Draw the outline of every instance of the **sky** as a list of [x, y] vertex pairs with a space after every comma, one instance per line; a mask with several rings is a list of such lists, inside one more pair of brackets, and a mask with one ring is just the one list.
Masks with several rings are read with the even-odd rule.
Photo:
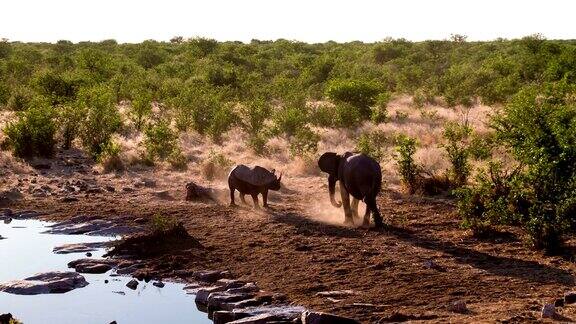
[[0, 38], [7, 38], [12, 41], [54, 42], [63, 39], [74, 41], [97, 41], [108, 39], [133, 43], [149, 39], [165, 41], [175, 36], [212, 38], [222, 41], [274, 40], [280, 38], [314, 43], [330, 41], [344, 42], [358, 40], [366, 42], [380, 41], [388, 37], [417, 41], [429, 39], [447, 39], [452, 34], [462, 34], [468, 36], [468, 40], [487, 40], [499, 38], [518, 38], [539, 32], [549, 39], [576, 39], [576, 31], [573, 16], [576, 11], [576, 1], [566, 0], [548, 0], [544, 1], [524, 0], [379, 0], [218, 0], [203, 1], [165, 0], [0, 0]]

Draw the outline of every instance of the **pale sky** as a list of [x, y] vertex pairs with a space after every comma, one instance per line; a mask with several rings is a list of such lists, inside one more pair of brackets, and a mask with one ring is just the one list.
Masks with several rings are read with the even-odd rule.
[[341, 42], [357, 40], [368, 42], [378, 41], [387, 37], [404, 38], [415, 41], [429, 39], [445, 39], [454, 33], [467, 35], [469, 40], [486, 40], [498, 38], [517, 38], [539, 32], [549, 39], [576, 39], [576, 26], [574, 19], [576, 1], [566, 0], [526, 1], [500, 0], [371, 0], [217, 0], [205, 1], [163, 0], [0, 0], [0, 36], [13, 41], [39, 41], [52, 42], [62, 39], [74, 41], [98, 41], [106, 39], [115, 39], [119, 42], [140, 42], [147, 39], [168, 40], [173, 36], [214, 38], [221, 41], [236, 40], [247, 42], [252, 39], [273, 40], [280, 38], [310, 42], [323, 42], [331, 40]]

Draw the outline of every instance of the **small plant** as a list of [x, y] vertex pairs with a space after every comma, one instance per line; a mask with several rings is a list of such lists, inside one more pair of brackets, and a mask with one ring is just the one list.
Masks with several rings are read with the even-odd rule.
[[15, 156], [27, 158], [38, 156], [45, 157], [49, 157], [53, 155], [56, 143], [55, 136], [56, 132], [55, 115], [54, 109], [46, 101], [41, 98], [35, 98], [32, 102], [27, 110], [19, 113], [17, 121], [8, 124], [4, 129], [8, 144], [12, 149]]
[[380, 163], [384, 157], [384, 153], [383, 146], [387, 141], [386, 137], [384, 133], [380, 131], [374, 131], [361, 134], [358, 139], [356, 143], [356, 151], [357, 151], [373, 158]]
[[94, 86], [96, 87], [81, 89], [75, 106], [82, 111], [83, 116], [83, 120], [80, 126], [80, 137], [85, 148], [91, 153], [94, 158], [97, 158], [103, 148], [108, 144], [114, 132], [118, 130], [121, 125], [120, 116], [114, 104], [114, 96], [111, 90], [105, 86]]
[[177, 222], [173, 217], [167, 216], [160, 214], [155, 214], [152, 218], [150, 224], [150, 230], [155, 233], [162, 232], [166, 232], [172, 229], [177, 226]]
[[120, 156], [121, 150], [120, 145], [115, 142], [111, 140], [102, 147], [101, 153], [98, 157], [98, 162], [102, 164], [105, 172], [120, 171], [124, 170], [124, 164]]
[[346, 103], [355, 107], [358, 109], [362, 118], [366, 119], [370, 117], [370, 107], [374, 105], [377, 101], [378, 96], [381, 92], [380, 86], [374, 83], [360, 80], [335, 80], [329, 84], [326, 91], [329, 98], [335, 102]]
[[308, 121], [308, 117], [304, 108], [294, 107], [296, 106], [291, 106], [279, 110], [274, 114], [273, 118], [274, 124], [275, 122], [276, 133], [283, 133], [289, 136], [295, 135], [297, 131], [305, 125]]
[[303, 127], [297, 131], [295, 135], [290, 139], [290, 151], [293, 156], [307, 156], [315, 154], [318, 148], [318, 143], [320, 140], [320, 136], [313, 131], [307, 127]]
[[214, 142], [219, 143], [221, 142], [221, 136], [229, 130], [232, 126], [237, 118], [232, 110], [233, 106], [230, 102], [219, 106], [213, 113], [212, 120], [208, 129], [207, 132]]
[[187, 162], [188, 162], [186, 158], [179, 148], [176, 148], [168, 157], [168, 161], [174, 170], [183, 170], [187, 169]]
[[146, 151], [146, 159], [152, 162], [156, 160], [165, 160], [176, 151], [179, 151], [178, 142], [178, 137], [175, 131], [172, 130], [167, 121], [161, 121], [155, 125], [150, 126], [145, 132], [145, 138], [143, 143]]
[[25, 110], [28, 106], [32, 97], [33, 97], [33, 92], [29, 88], [25, 87], [18, 87], [13, 90], [8, 100], [6, 105], [9, 110], [16, 111], [20, 111]]
[[131, 104], [130, 116], [133, 122], [136, 129], [140, 131], [141, 130], [146, 118], [151, 114], [152, 110], [152, 94], [146, 91], [140, 90], [135, 94]]
[[446, 151], [449, 160], [451, 164], [450, 177], [453, 183], [456, 188], [465, 185], [471, 172], [471, 168], [469, 160], [470, 152], [470, 147], [468, 141], [468, 139], [472, 133], [472, 129], [466, 124], [462, 125], [455, 123], [449, 123], [445, 126], [443, 134], [444, 138], [447, 142], [443, 146]]
[[420, 167], [414, 162], [414, 156], [416, 149], [416, 140], [408, 136], [401, 134], [396, 139], [397, 144], [396, 149], [397, 154], [396, 159], [402, 181], [411, 195], [417, 191], [417, 184]]
[[77, 136], [83, 119], [82, 111], [76, 107], [69, 105], [65, 105], [56, 107], [57, 111], [57, 120], [61, 130], [62, 142], [63, 142], [62, 146], [65, 150], [71, 148], [72, 143]]
[[395, 117], [396, 121], [401, 123], [405, 122], [408, 118], [408, 113], [404, 111], [397, 110], [395, 113]]
[[349, 128], [358, 126], [362, 121], [362, 116], [360, 110], [356, 107], [346, 103], [337, 103], [335, 109], [335, 117], [334, 124], [338, 127]]
[[225, 156], [220, 152], [210, 151], [209, 155], [202, 165], [202, 173], [206, 179], [211, 181], [217, 178], [224, 178], [229, 170], [233, 163]]

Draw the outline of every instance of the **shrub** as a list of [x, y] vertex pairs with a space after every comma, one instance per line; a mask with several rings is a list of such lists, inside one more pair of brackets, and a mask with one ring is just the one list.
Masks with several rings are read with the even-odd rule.
[[397, 110], [395, 113], [395, 117], [396, 121], [400, 123], [404, 123], [408, 118], [408, 113], [404, 111]]
[[466, 184], [469, 175], [471, 171], [470, 162], [469, 163], [470, 149], [468, 139], [472, 132], [472, 129], [467, 125], [462, 125], [451, 122], [444, 127], [443, 137], [448, 142], [442, 145], [446, 151], [448, 159], [451, 164], [450, 177], [455, 187], [459, 187]]
[[318, 148], [318, 143], [320, 140], [320, 136], [313, 131], [308, 127], [303, 127], [296, 131], [295, 135], [290, 139], [290, 151], [293, 156], [309, 156], [315, 154]]
[[109, 141], [113, 133], [117, 131], [121, 125], [120, 116], [114, 104], [114, 97], [111, 90], [107, 87], [102, 85], [89, 88], [84, 88], [79, 91], [76, 106], [82, 110], [83, 120], [80, 126], [80, 137], [85, 148], [91, 153], [93, 157], [97, 158]]
[[311, 124], [321, 127], [331, 127], [335, 126], [336, 122], [336, 108], [328, 105], [321, 105], [311, 110], [309, 119], [310, 119]]
[[275, 126], [275, 133], [283, 133], [288, 136], [292, 136], [296, 134], [296, 132], [306, 124], [308, 120], [306, 112], [303, 108], [293, 107], [289, 107], [280, 109], [274, 114], [273, 119]]
[[124, 164], [120, 156], [121, 150], [120, 145], [111, 140], [103, 146], [102, 151], [98, 157], [98, 162], [102, 164], [105, 172], [118, 171], [124, 170]]
[[141, 130], [145, 120], [152, 112], [152, 94], [148, 91], [142, 90], [138, 90], [133, 96], [131, 104], [130, 116], [137, 130]]
[[203, 175], [206, 179], [211, 181], [217, 178], [222, 178], [226, 177], [233, 163], [220, 152], [218, 152], [211, 150], [207, 158], [203, 161], [201, 170]]
[[208, 134], [215, 143], [220, 143], [221, 139], [221, 136], [229, 130], [237, 119], [233, 111], [233, 103], [225, 103], [227, 104], [222, 104], [215, 108], [210, 125], [207, 131]]
[[15, 156], [28, 158], [36, 156], [49, 157], [53, 155], [56, 143], [55, 136], [56, 132], [55, 117], [55, 112], [48, 102], [42, 98], [35, 98], [30, 104], [29, 108], [18, 115], [18, 120], [9, 124], [3, 129], [8, 141], [8, 144], [13, 150]]
[[356, 144], [356, 151], [357, 151], [373, 158], [380, 163], [383, 160], [384, 154], [382, 147], [387, 141], [385, 134], [381, 131], [374, 131], [361, 134], [358, 138]]
[[78, 85], [76, 81], [50, 70], [43, 70], [36, 74], [31, 81], [38, 93], [50, 99], [52, 104], [54, 105], [66, 103], [74, 100], [78, 89]]
[[419, 168], [414, 160], [414, 156], [416, 149], [416, 141], [415, 139], [405, 135], [399, 135], [396, 139], [397, 144], [396, 149], [397, 154], [395, 158], [397, 162], [398, 167], [402, 182], [407, 188], [409, 193], [412, 194], [416, 192], [417, 186], [417, 180], [419, 173]]
[[146, 152], [146, 157], [149, 161], [162, 160], [166, 159], [177, 150], [179, 149], [178, 144], [178, 135], [170, 127], [166, 121], [160, 121], [160, 122], [147, 128], [145, 132], [145, 138], [143, 142]]
[[172, 229], [177, 226], [177, 221], [173, 217], [167, 216], [160, 214], [154, 214], [151, 220], [150, 225], [150, 230], [154, 233], [162, 232], [166, 232]]
[[83, 115], [82, 110], [74, 106], [70, 105], [64, 105], [62, 106], [57, 106], [57, 116], [58, 124], [61, 130], [63, 144], [62, 145], [64, 149], [68, 149], [71, 147], [72, 143], [77, 136], [83, 119]]
[[13, 90], [8, 100], [6, 105], [9, 110], [16, 111], [21, 111], [25, 109], [29, 104], [32, 97], [34, 96], [32, 91], [29, 88], [21, 86], [23, 87], [18, 87]]
[[376, 103], [378, 94], [381, 92], [380, 88], [376, 83], [358, 80], [336, 80], [329, 83], [326, 91], [329, 98], [336, 102], [341, 102], [349, 104], [359, 109], [361, 116], [366, 119], [370, 117], [370, 107]]
[[335, 108], [335, 112], [334, 125], [338, 127], [346, 128], [350, 128], [358, 126], [362, 122], [362, 118], [361, 111], [356, 107], [352, 105], [345, 103], [338, 103]]

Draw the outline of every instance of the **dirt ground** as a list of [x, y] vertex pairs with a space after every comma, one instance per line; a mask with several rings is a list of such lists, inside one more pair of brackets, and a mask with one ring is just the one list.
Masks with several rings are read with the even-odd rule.
[[[100, 173], [71, 153], [62, 153], [44, 170], [24, 170], [17, 174], [4, 171], [0, 184], [3, 190], [16, 187], [25, 192], [24, 198], [9, 207], [15, 210], [24, 209], [42, 211], [50, 219], [63, 219], [83, 214], [113, 218], [122, 223], [146, 222], [158, 214], [183, 222], [188, 232], [202, 244], [203, 250], [199, 253], [186, 246], [178, 246], [147, 259], [150, 269], [167, 278], [177, 270], [230, 270], [236, 277], [257, 282], [262, 289], [286, 294], [290, 301], [317, 310], [348, 316], [367, 323], [400, 321], [465, 322], [522, 322], [539, 320], [542, 306], [562, 296], [573, 288], [575, 267], [570, 256], [546, 256], [529, 248], [518, 231], [504, 228], [499, 236], [484, 240], [472, 238], [468, 232], [460, 228], [453, 200], [407, 196], [395, 190], [384, 191], [377, 202], [388, 228], [382, 231], [342, 226], [343, 212], [329, 206], [326, 180], [320, 176], [285, 176], [282, 190], [271, 195], [271, 208], [257, 211], [250, 206], [228, 207], [223, 183], [207, 183], [189, 173], [167, 173], [163, 171], [130, 172], [118, 175]], [[212, 187], [223, 194], [221, 202], [189, 202], [184, 200], [186, 182], [191, 180]], [[69, 196], [56, 189], [79, 180], [93, 187], [110, 189], [76, 194], [77, 201], [63, 202], [62, 197]], [[353, 290], [351, 295], [330, 299], [316, 294], [328, 290]], [[450, 304], [463, 300], [469, 310], [463, 314], [451, 311]], [[576, 310], [569, 306], [559, 309], [565, 320], [576, 319]], [[42, 198], [33, 192], [42, 186], [50, 188], [51, 195]], [[147, 186], [142, 185], [142, 179], [153, 179], [155, 183]]]

